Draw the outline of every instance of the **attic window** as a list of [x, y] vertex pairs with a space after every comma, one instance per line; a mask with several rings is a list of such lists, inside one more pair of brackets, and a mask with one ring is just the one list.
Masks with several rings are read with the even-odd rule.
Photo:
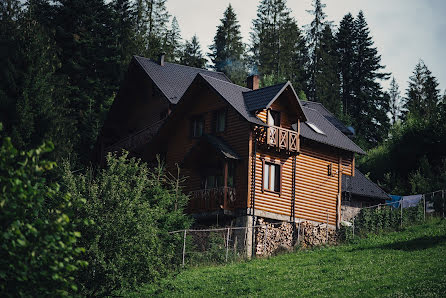
[[311, 122], [306, 122], [307, 125], [317, 133], [320, 134], [324, 135], [326, 134], [313, 123]]

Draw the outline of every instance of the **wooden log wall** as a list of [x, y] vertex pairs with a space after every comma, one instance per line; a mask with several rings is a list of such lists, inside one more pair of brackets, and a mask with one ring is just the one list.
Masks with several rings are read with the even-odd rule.
[[[236, 196], [237, 198], [234, 204], [235, 208], [246, 208], [247, 188], [249, 178], [247, 169], [248, 169], [249, 140], [250, 126], [241, 116], [241, 115], [211, 90], [207, 88], [202, 88], [193, 95], [196, 101], [191, 106], [185, 117], [176, 126], [177, 129], [169, 139], [167, 157], [167, 166], [170, 171], [175, 171], [175, 163], [180, 163], [199, 138], [190, 138], [190, 118], [195, 115], [203, 115], [205, 123], [204, 133], [213, 133], [214, 125], [214, 112], [223, 109], [227, 108], [226, 128], [224, 132], [219, 135], [231, 148], [239, 154], [242, 159], [236, 163], [235, 180]], [[184, 189], [185, 192], [201, 189], [201, 176], [199, 172], [188, 169], [182, 169], [182, 175], [188, 177]], [[193, 212], [212, 211], [218, 209], [219, 206], [208, 204], [203, 200], [191, 200], [189, 206], [189, 212]]]

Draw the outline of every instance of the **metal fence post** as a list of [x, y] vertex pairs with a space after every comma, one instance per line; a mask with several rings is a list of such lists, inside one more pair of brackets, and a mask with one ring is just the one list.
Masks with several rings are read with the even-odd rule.
[[327, 210], [327, 217], [326, 232], [326, 240], [327, 244], [329, 242], [328, 235], [328, 231], [329, 217], [328, 208]]
[[185, 264], [185, 256], [186, 240], [186, 236], [187, 230], [184, 230], [184, 235], [183, 246], [182, 261], [182, 265], [184, 268]]
[[400, 211], [401, 209], [400, 214], [400, 226], [402, 229], [403, 217], [403, 203], [402, 205], [403, 199], [400, 199]]
[[230, 229], [228, 226], [227, 230], [226, 245], [226, 263], [228, 259], [229, 241], [229, 237]]
[[355, 217], [353, 217], [353, 223], [352, 228], [353, 238], [355, 235]]
[[423, 216], [424, 214], [424, 222], [426, 219], [426, 202], [425, 195], [423, 195], [423, 203], [424, 211]]

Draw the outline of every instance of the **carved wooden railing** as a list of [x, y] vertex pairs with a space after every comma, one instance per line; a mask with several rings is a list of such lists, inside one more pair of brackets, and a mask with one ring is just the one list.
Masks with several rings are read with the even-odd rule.
[[148, 142], [158, 131], [162, 124], [164, 123], [165, 119], [159, 121], [151, 124], [132, 134], [105, 148], [105, 152], [111, 152], [121, 150], [121, 149], [132, 150], [143, 144]]
[[[203, 189], [189, 192], [190, 197], [192, 202], [192, 209], [208, 210], [212, 210], [219, 209], [225, 206], [229, 209], [232, 209], [234, 204], [236, 200], [236, 192], [235, 188], [231, 187], [219, 187], [217, 188]], [[225, 194], [226, 196], [226, 205], [225, 202]]]
[[260, 142], [266, 142], [266, 145], [277, 148], [283, 150], [292, 151], [290, 152], [295, 152], [299, 151], [299, 134], [295, 131], [274, 126], [270, 126], [266, 128], [266, 138], [260, 138]]

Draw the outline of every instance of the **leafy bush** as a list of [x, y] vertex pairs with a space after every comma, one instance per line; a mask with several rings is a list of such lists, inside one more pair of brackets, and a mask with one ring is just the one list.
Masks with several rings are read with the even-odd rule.
[[82, 291], [86, 295], [109, 295], [120, 289], [128, 289], [144, 283], [156, 281], [181, 262], [182, 237], [178, 234], [168, 234], [168, 231], [188, 228], [191, 222], [183, 212], [188, 197], [181, 193], [178, 179], [170, 179], [166, 176], [164, 168], [160, 165], [155, 170], [149, 170], [147, 165], [133, 158], [129, 158], [125, 152], [121, 155], [111, 154], [107, 155], [107, 166], [94, 175], [92, 169], [85, 174], [75, 175], [71, 173], [67, 165], [65, 165], [63, 181], [66, 191], [76, 197], [86, 198], [86, 204], [77, 211], [77, 217], [94, 220], [94, 225], [82, 227], [82, 245], [86, 247], [86, 255], [90, 265], [78, 277], [83, 286]]
[[2, 138], [2, 144], [0, 148], [0, 220], [2, 228], [0, 235], [1, 250], [0, 255], [0, 291], [2, 296], [54, 296], [67, 295], [76, 290], [75, 274], [78, 269], [87, 263], [78, 259], [83, 250], [75, 245], [81, 235], [76, 230], [76, 225], [71, 219], [73, 214], [71, 212], [74, 202], [68, 194], [61, 195], [58, 184], [52, 183], [47, 183], [43, 175], [54, 168], [55, 163], [41, 159], [41, 155], [50, 151], [54, 148], [50, 142], [27, 152], [19, 151], [13, 147], [10, 138]]

